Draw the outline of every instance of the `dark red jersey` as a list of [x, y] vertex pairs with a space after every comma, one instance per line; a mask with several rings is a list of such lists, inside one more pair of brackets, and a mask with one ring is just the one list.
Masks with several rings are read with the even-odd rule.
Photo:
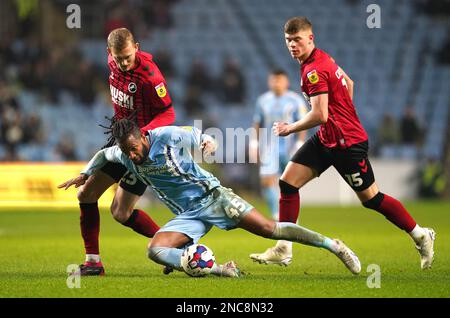
[[147, 130], [153, 127], [146, 127], [157, 115], [171, 107], [172, 102], [166, 86], [166, 81], [155, 63], [153, 62], [151, 54], [137, 50], [136, 57], [136, 64], [133, 69], [125, 72], [119, 69], [111, 55], [108, 55], [108, 64], [110, 71], [109, 81], [111, 96], [116, 118], [120, 119], [129, 117], [135, 110], [137, 122], [140, 128]]
[[323, 145], [330, 148], [338, 147], [341, 148], [347, 148], [353, 145], [367, 140], [368, 136], [361, 124], [356, 112], [355, 107], [348, 92], [343, 73], [339, 71], [339, 67], [331, 57], [322, 50], [315, 48], [307, 59], [301, 64], [301, 86], [303, 94], [308, 101], [313, 96], [326, 93], [328, 94], [328, 121], [320, 126], [318, 133], [318, 137]]

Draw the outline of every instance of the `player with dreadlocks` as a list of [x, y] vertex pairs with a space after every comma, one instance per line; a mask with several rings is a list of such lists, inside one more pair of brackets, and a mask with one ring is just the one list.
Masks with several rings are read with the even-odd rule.
[[[175, 115], [171, 99], [167, 90], [165, 79], [152, 59], [152, 55], [139, 50], [139, 43], [136, 43], [132, 34], [128, 29], [120, 28], [112, 31], [107, 38], [108, 64], [110, 70], [109, 85], [115, 114], [111, 120], [111, 124], [106, 132], [111, 134], [104, 148], [114, 145], [114, 139], [111, 133], [111, 128], [117, 120], [125, 118], [133, 120], [144, 133], [157, 127], [172, 125], [175, 121]], [[146, 186], [132, 173], [128, 172], [126, 167], [119, 163], [109, 162], [101, 169], [91, 176], [79, 190], [78, 197], [81, 212], [80, 221], [81, 232], [84, 242], [86, 256], [85, 263], [80, 266], [80, 275], [104, 275], [104, 268], [100, 260], [99, 245], [100, 220], [97, 200], [112, 184], [120, 182], [111, 206], [111, 212], [114, 218], [120, 223], [147, 237], [151, 238], [159, 230], [159, 226], [144, 212], [134, 207], [140, 196], [145, 192]]]
[[[181, 256], [185, 247], [198, 241], [215, 226], [225, 230], [231, 230], [238, 227], [265, 238], [286, 240], [325, 249], [337, 256], [354, 275], [361, 271], [361, 265], [357, 256], [340, 240], [330, 238], [290, 222], [276, 222], [263, 216], [249, 203], [236, 194], [230, 189], [223, 187], [215, 176], [200, 167], [194, 159], [192, 153], [197, 148], [207, 157], [217, 150], [218, 144], [212, 137], [191, 126], [180, 127], [174, 126], [157, 128], [145, 134], [130, 120], [122, 119], [114, 124], [113, 135], [118, 145], [98, 151], [77, 177], [68, 180], [58, 187], [66, 189], [83, 185], [93, 174], [109, 162], [122, 163], [142, 181], [152, 188], [158, 196], [176, 216], [172, 219], [157, 232], [148, 246], [148, 257], [157, 263], [182, 271]], [[236, 264], [232, 261], [222, 265], [215, 264], [212, 268], [211, 275], [240, 278], [241, 273]]]

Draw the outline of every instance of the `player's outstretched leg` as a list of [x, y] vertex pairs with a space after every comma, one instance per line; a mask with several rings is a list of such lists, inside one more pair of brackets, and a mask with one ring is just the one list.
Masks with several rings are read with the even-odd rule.
[[353, 274], [358, 274], [361, 270], [361, 265], [357, 256], [340, 240], [329, 238], [321, 234], [292, 223], [286, 222], [275, 222], [266, 218], [254, 209], [245, 216], [238, 225], [240, 227], [257, 235], [277, 240], [286, 240], [316, 247], [324, 248], [336, 255]]
[[[170, 247], [148, 247], [148, 257], [152, 260], [159, 264], [166, 266], [165, 268], [171, 268], [180, 271], [184, 272], [183, 268], [181, 265], [181, 256], [184, 250], [182, 249]], [[215, 263], [211, 270], [211, 274], [217, 276], [228, 277], [232, 277], [237, 278], [242, 276], [242, 273], [234, 261], [230, 261], [222, 265]]]
[[[165, 266], [165, 270], [169, 268], [184, 272], [181, 262], [181, 257], [185, 247], [193, 240], [182, 232], [171, 232], [158, 232], [149, 244], [148, 247], [148, 257], [157, 263]], [[214, 264], [211, 270], [211, 274], [218, 276], [239, 278], [242, 274], [242, 273], [235, 262], [230, 261], [222, 265], [215, 263]], [[168, 270], [164, 273], [168, 274]]]
[[[407, 232], [415, 242], [415, 245], [420, 255], [422, 269], [429, 269], [432, 265], [434, 257], [434, 243], [436, 234], [434, 230], [430, 228], [425, 228], [418, 225], [401, 203], [401, 202], [387, 195], [377, 191], [377, 194], [367, 201], [363, 201], [363, 205], [367, 208], [375, 210], [385, 216], [388, 220], [399, 228]], [[374, 189], [377, 189], [374, 183]]]

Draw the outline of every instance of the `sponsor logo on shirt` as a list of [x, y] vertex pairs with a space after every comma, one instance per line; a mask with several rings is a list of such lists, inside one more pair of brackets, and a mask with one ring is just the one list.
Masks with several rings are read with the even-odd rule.
[[133, 109], [134, 103], [133, 96], [131, 96], [121, 91], [115, 87], [111, 85], [110, 86], [110, 90], [111, 94], [112, 102], [117, 105], [128, 109]]
[[157, 94], [160, 98], [164, 98], [166, 96], [167, 92], [165, 86], [163, 82], [160, 83], [160, 84], [155, 87], [155, 89], [157, 93]]
[[311, 84], [316, 84], [319, 80], [318, 75], [316, 70], [312, 70], [311, 72], [307, 73], [308, 80], [309, 80]]

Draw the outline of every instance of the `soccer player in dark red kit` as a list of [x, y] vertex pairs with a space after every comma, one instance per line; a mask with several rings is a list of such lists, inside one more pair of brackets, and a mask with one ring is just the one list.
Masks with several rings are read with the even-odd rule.
[[[109, 85], [115, 113], [112, 121], [124, 118], [135, 120], [143, 132], [159, 127], [173, 124], [175, 120], [175, 114], [164, 77], [152, 59], [152, 55], [139, 50], [139, 43], [136, 43], [131, 32], [125, 28], [112, 30], [107, 39], [108, 65], [110, 70]], [[100, 259], [99, 246], [99, 240], [100, 220], [97, 200], [112, 184], [120, 182], [111, 206], [111, 212], [114, 218], [120, 223], [147, 237], [151, 238], [159, 230], [159, 226], [144, 212], [134, 207], [139, 198], [146, 191], [146, 185], [140, 181], [121, 164], [109, 163], [88, 179], [85, 185], [80, 188], [78, 194], [81, 214], [80, 221], [81, 231], [84, 242], [86, 255], [85, 263], [80, 266], [80, 275], [104, 275], [104, 269]], [[114, 141], [111, 135], [106, 146], [112, 146]]]
[[[400, 229], [406, 231], [412, 238], [420, 254], [422, 269], [430, 268], [433, 262], [435, 233], [433, 229], [420, 227], [399, 201], [379, 191], [368, 156], [368, 137], [357, 116], [353, 102], [353, 82], [328, 54], [315, 47], [312, 25], [306, 17], [295, 17], [287, 21], [284, 28], [286, 44], [293, 58], [301, 64], [301, 89], [312, 109], [300, 120], [291, 124], [276, 122], [273, 126], [274, 135], [285, 136], [320, 125], [319, 131], [312, 137], [294, 154], [283, 173], [279, 181], [281, 195], [279, 202], [279, 222], [296, 222], [299, 214], [300, 202], [299, 189], [326, 170], [332, 165], [352, 188], [364, 206], [379, 212]], [[278, 244], [261, 254], [250, 254], [251, 259], [261, 263], [286, 265], [290, 263], [292, 258], [292, 246], [285, 244]]]

